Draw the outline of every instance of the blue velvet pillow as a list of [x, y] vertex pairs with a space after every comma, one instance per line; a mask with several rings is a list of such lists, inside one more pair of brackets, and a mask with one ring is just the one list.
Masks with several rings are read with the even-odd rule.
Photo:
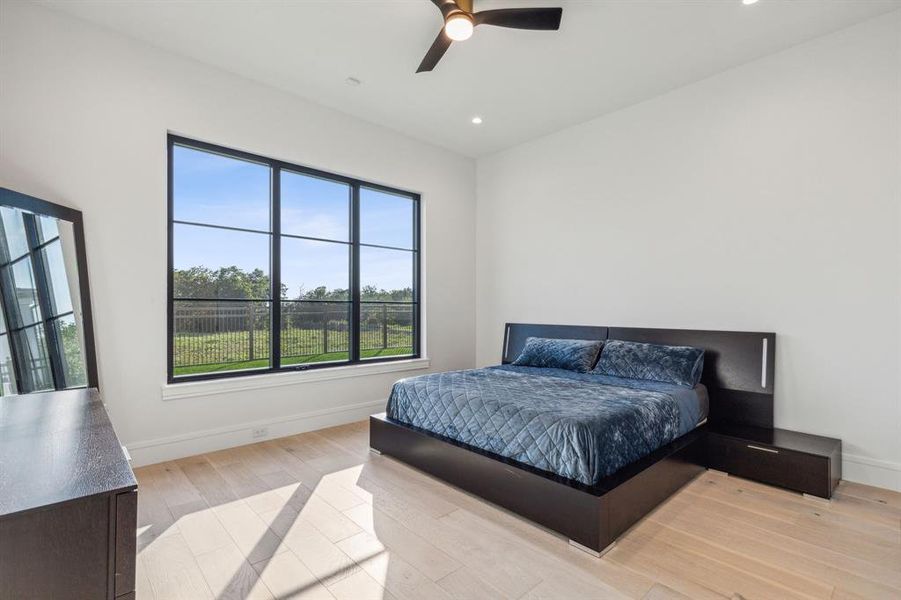
[[598, 354], [603, 344], [601, 341], [528, 337], [521, 353], [512, 364], [519, 366], [526, 366], [565, 369], [584, 373], [589, 371], [597, 359]]
[[700, 381], [703, 369], [704, 353], [703, 349], [685, 346], [672, 346], [624, 341], [608, 340], [604, 347], [597, 365], [592, 372], [610, 376], [665, 382], [693, 388]]

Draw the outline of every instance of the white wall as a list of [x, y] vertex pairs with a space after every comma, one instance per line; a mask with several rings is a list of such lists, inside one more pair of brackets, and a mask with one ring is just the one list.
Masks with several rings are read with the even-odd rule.
[[402, 372], [166, 401], [160, 399], [166, 368], [166, 131], [423, 193], [427, 347], [433, 370], [472, 367], [474, 352], [474, 162], [370, 124], [218, 70], [164, 52], [57, 13], [18, 2], [2, 2], [0, 34], [0, 185], [84, 211], [102, 390], [119, 435], [140, 462], [250, 441], [249, 426], [268, 423], [272, 436], [374, 413]]
[[901, 286], [899, 256], [901, 188], [901, 16], [896, 12], [726, 72], [643, 103], [478, 161], [477, 172], [477, 364], [497, 363], [504, 321], [766, 331], [777, 331], [776, 426], [843, 438], [845, 478], [901, 488], [901, 350]]

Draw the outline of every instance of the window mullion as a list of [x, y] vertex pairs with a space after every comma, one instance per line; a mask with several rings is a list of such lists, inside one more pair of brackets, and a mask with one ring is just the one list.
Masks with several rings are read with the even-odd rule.
[[0, 286], [0, 297], [6, 325], [6, 333], [13, 365], [13, 376], [16, 387], [16, 393], [26, 393], [26, 378], [20, 367], [23, 363], [25, 355], [20, 356], [22, 349], [19, 344], [19, 339], [14, 328], [22, 320], [18, 318], [19, 313], [14, 291], [16, 286], [12, 282], [11, 264], [0, 269], [0, 278], [2, 282]]
[[271, 187], [271, 227], [272, 231], [271, 240], [271, 258], [270, 273], [271, 291], [270, 358], [272, 369], [279, 369], [281, 365], [281, 168], [274, 164], [271, 168]]
[[60, 352], [61, 345], [54, 327], [55, 315], [52, 314], [52, 308], [48, 286], [48, 275], [46, 271], [42, 255], [35, 248], [39, 245], [38, 240], [36, 221], [34, 215], [26, 214], [22, 216], [29, 249], [35, 293], [41, 313], [41, 321], [34, 326], [44, 329], [45, 344], [50, 365], [51, 376], [55, 389], [65, 389], [67, 385]]
[[360, 358], [360, 327], [361, 305], [360, 276], [360, 187], [358, 183], [354, 183], [351, 187], [352, 192], [351, 211], [351, 239], [352, 245], [351, 256], [351, 335], [350, 362], [358, 362]]

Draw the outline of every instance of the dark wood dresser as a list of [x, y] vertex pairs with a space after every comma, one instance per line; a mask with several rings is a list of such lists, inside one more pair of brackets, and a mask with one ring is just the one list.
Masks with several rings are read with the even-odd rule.
[[14, 396], [0, 398], [0, 599], [115, 599], [134, 598], [135, 582], [137, 483], [97, 391], [83, 389]]
[[841, 440], [789, 430], [724, 424], [709, 426], [707, 445], [709, 468], [796, 491], [809, 495], [829, 499], [841, 478], [842, 445]]

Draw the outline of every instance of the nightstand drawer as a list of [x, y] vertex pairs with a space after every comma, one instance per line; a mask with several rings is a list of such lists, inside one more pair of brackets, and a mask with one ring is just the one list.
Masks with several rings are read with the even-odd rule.
[[708, 467], [742, 477], [809, 494], [827, 498], [831, 497], [830, 472], [830, 458], [813, 455], [738, 438], [708, 433]]

